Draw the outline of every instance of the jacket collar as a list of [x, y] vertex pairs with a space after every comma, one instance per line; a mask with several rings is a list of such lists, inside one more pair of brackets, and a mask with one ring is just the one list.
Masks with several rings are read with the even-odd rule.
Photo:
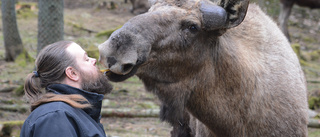
[[57, 94], [79, 94], [86, 98], [92, 106], [91, 108], [87, 108], [83, 109], [85, 112], [97, 122], [100, 123], [100, 116], [102, 104], [102, 102], [104, 95], [90, 92], [63, 84], [53, 84], [48, 86], [47, 86], [46, 90], [49, 92], [51, 92]]

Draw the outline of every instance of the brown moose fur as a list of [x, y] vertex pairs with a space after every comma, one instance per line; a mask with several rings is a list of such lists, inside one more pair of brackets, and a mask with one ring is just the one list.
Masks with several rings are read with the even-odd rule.
[[280, 28], [286, 36], [290, 42], [290, 36], [288, 30], [287, 23], [288, 25], [288, 19], [290, 15], [293, 5], [296, 4], [300, 6], [308, 7], [312, 9], [315, 8], [320, 8], [320, 1], [318, 0], [280, 0], [280, 14], [278, 19], [280, 27]]
[[[135, 17], [130, 20], [120, 29], [113, 33], [107, 41], [99, 46], [100, 54], [100, 62], [112, 70], [107, 75], [111, 81], [122, 81], [136, 74], [143, 82], [147, 90], [157, 95], [162, 102], [161, 113], [161, 119], [172, 124], [173, 128], [172, 136], [193, 136], [204, 137], [208, 136], [231, 137], [272, 137], [286, 136], [306, 137], [308, 114], [305, 79], [297, 58], [285, 37], [275, 23], [261, 11], [259, 7], [254, 4], [249, 6], [247, 14], [242, 23], [241, 17], [246, 11], [246, 1], [237, 1], [233, 0], [216, 2], [185, 0], [172, 0], [164, 1], [158, 0], [147, 13]], [[203, 11], [199, 10], [202, 2], [206, 2], [210, 5], [220, 5], [228, 12], [227, 21], [223, 27], [212, 29], [204, 27], [208, 20], [203, 18]], [[234, 22], [241, 23], [238, 27]], [[232, 21], [233, 16], [238, 21]]]

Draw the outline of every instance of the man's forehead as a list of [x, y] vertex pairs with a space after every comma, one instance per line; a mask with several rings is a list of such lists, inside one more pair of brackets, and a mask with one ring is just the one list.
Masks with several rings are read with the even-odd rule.
[[74, 55], [78, 54], [81, 55], [85, 54], [85, 52], [78, 44], [74, 43], [73, 43], [69, 45], [66, 50], [71, 54]]

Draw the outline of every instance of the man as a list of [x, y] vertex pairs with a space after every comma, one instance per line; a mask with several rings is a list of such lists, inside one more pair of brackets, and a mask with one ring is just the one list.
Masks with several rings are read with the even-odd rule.
[[96, 65], [96, 59], [90, 58], [82, 48], [76, 43], [69, 41], [60, 41], [47, 46], [42, 50], [40, 52], [36, 60], [36, 71], [28, 75], [25, 82], [25, 93], [30, 100], [32, 112], [26, 120], [21, 131], [21, 137], [76, 137], [80, 136], [85, 137], [95, 137], [106, 136], [102, 125], [100, 122], [101, 105], [104, 94], [108, 93], [112, 90], [112, 86], [108, 82], [107, 78], [100, 72]]

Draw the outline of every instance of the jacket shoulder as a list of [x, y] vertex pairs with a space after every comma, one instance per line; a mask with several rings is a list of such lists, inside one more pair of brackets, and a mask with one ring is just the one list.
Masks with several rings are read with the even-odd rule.
[[23, 125], [21, 132], [21, 136], [45, 136], [49, 135], [56, 136], [67, 136], [69, 137], [98, 135], [101, 136], [105, 136], [103, 128], [99, 126], [99, 124], [94, 121], [90, 116], [81, 109], [77, 108], [73, 108], [73, 107], [63, 102], [49, 102], [51, 103], [44, 104], [35, 109], [28, 117]]
[[58, 118], [50, 116], [56, 113], [68, 113], [72, 115], [76, 111], [80, 111], [63, 102], [51, 102], [49, 103], [43, 104], [34, 110], [29, 116], [26, 121], [30, 125], [34, 124], [34, 122], [36, 122], [42, 118], [45, 117], [47, 119], [54, 118]]

